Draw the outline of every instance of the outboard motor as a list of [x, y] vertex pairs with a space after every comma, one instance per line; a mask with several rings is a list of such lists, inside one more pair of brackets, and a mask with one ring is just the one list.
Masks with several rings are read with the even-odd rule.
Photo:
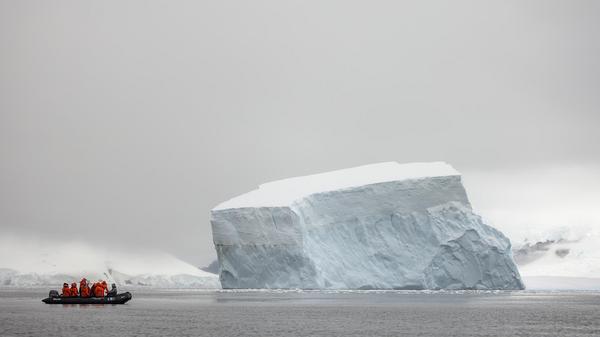
[[49, 293], [49, 297], [51, 298], [60, 297], [58, 291], [56, 290], [50, 290]]

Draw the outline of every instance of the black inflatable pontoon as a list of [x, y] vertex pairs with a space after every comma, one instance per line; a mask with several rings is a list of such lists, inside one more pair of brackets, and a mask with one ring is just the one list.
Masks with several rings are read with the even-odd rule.
[[117, 294], [116, 296], [98, 297], [90, 297], [86, 298], [78, 297], [49, 297], [42, 300], [42, 302], [49, 304], [123, 304], [130, 300], [132, 296], [130, 292], [124, 292], [126, 293]]

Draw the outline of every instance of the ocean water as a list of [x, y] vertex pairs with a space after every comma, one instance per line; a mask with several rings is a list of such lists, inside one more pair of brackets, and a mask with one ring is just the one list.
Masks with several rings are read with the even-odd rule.
[[600, 336], [600, 292], [534, 292], [528, 291], [506, 292], [340, 291], [164, 291], [131, 290], [134, 298], [126, 305], [50, 305], [40, 302], [47, 294], [46, 289], [0, 289], [0, 336], [176, 336], [409, 336]]

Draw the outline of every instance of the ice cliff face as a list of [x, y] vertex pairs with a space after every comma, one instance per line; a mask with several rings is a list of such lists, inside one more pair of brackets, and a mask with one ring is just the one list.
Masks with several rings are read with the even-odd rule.
[[472, 211], [458, 172], [445, 163], [419, 163], [411, 164], [383, 163], [322, 174], [285, 180], [262, 185], [256, 190], [223, 203], [211, 211], [213, 236], [220, 267], [220, 280], [223, 288], [386, 289], [522, 289], [523, 285], [512, 257], [510, 242], [502, 233], [487, 225]]

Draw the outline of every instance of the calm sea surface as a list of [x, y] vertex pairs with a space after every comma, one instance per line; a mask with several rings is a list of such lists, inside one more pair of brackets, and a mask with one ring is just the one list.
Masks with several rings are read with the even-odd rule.
[[46, 305], [40, 300], [48, 294], [46, 290], [0, 289], [0, 336], [264, 336], [546, 336], [600, 336], [600, 293], [565, 292], [561, 293], [509, 292], [410, 292], [402, 291], [380, 292], [298, 292], [258, 291], [242, 292], [216, 291], [162, 291], [132, 290], [133, 298], [128, 304], [100, 306], [82, 305]]

